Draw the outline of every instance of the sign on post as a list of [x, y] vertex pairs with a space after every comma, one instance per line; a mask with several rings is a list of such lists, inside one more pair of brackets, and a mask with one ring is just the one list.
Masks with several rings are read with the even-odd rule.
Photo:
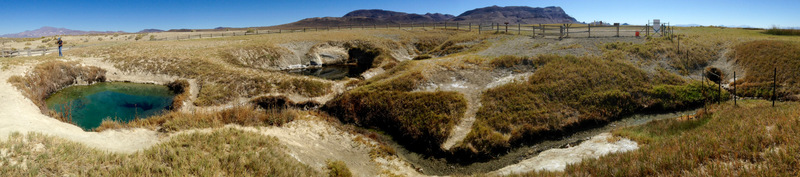
[[661, 24], [660, 26], [660, 19], [654, 19], [653, 22], [653, 26], [654, 32], [657, 32], [655, 33], [659, 32]]

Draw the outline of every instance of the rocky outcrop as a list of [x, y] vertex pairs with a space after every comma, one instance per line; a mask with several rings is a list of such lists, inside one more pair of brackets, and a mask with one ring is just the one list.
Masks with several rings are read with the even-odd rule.
[[468, 22], [475, 23], [501, 23], [508, 22], [512, 24], [526, 24], [549, 23], [577, 23], [576, 19], [568, 15], [562, 8], [553, 6], [542, 8], [536, 8], [524, 6], [508, 6], [506, 7], [492, 6], [490, 7], [480, 8], [464, 12], [450, 21], [468, 23]]

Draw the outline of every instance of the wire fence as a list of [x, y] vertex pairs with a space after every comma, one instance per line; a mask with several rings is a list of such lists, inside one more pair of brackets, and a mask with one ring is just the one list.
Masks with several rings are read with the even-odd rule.
[[674, 27], [667, 25], [661, 25], [658, 31], [652, 28], [649, 24], [641, 26], [631, 25], [621, 25], [617, 24], [611, 25], [571, 24], [523, 24], [489, 23], [455, 23], [442, 22], [438, 23], [381, 24], [353, 24], [307, 27], [286, 28], [278, 29], [252, 29], [244, 31], [195, 32], [199, 34], [191, 34], [170, 36], [157, 38], [152, 38], [153, 41], [180, 40], [238, 36], [309, 32], [326, 31], [359, 30], [373, 30], [390, 29], [413, 30], [451, 30], [467, 32], [473, 32], [477, 34], [488, 33], [505, 34], [528, 35], [535, 38], [559, 38], [582, 37], [586, 38], [607, 37], [632, 37], [658, 35], [664, 36], [674, 34]]
[[[6, 49], [0, 50], [0, 57], [6, 57], [27, 56], [42, 56], [50, 53], [54, 53], [58, 52], [58, 47], [54, 47], [50, 48], [32, 48], [19, 50], [13, 49]], [[70, 49], [74, 47], [62, 47], [62, 51], [65, 51]]]
[[[772, 101], [772, 106], [774, 107], [776, 101], [787, 101], [799, 98], [793, 98], [792, 95], [800, 93], [800, 87], [788, 82], [785, 75], [779, 78], [778, 68], [773, 68], [773, 72], [767, 72], [753, 73], [763, 78], [765, 74], [769, 74], [773, 80], [769, 81], [762, 81], [759, 83], [754, 83], [740, 82], [741, 78], [737, 78], [736, 72], [733, 72], [733, 82], [724, 87], [723, 86], [722, 79], [717, 79], [715, 83], [719, 86], [717, 94], [721, 94], [715, 98], [721, 98], [716, 100], [709, 100], [713, 103], [714, 102], [721, 103], [722, 94], [721, 90], [725, 89], [733, 100], [736, 106], [738, 99], [766, 99]], [[711, 76], [718, 78], [723, 78], [718, 74], [710, 72], [706, 75], [704, 72], [703, 78], [708, 78]], [[800, 71], [789, 71], [787, 72], [800, 73]], [[709, 93], [704, 90], [703, 89], [703, 93]], [[704, 80], [705, 83], [708, 80]]]
[[[440, 22], [438, 23], [378, 24], [356, 24], [334, 25], [311, 27], [303, 27], [272, 29], [260, 29], [252, 28], [248, 30], [236, 31], [208, 31], [190, 32], [195, 34], [181, 34], [163, 37], [151, 37], [150, 41], [183, 40], [210, 38], [230, 37], [237, 36], [260, 35], [325, 31], [360, 30], [398, 29], [405, 30], [452, 30], [466, 32], [473, 32], [477, 34], [487, 33], [502, 34], [527, 35], [533, 38], [577, 38], [622, 37], [632, 37], [658, 35], [664, 36], [674, 34], [674, 28], [668, 25], [661, 25], [658, 31], [654, 29], [648, 24], [641, 26], [616, 24], [612, 25], [570, 24], [519, 24], [497, 23], [478, 23]], [[0, 50], [0, 57], [29, 56], [45, 55], [49, 53], [57, 52], [58, 48], [37, 48], [20, 50], [14, 49], [4, 49]], [[64, 50], [69, 49], [67, 46]]]

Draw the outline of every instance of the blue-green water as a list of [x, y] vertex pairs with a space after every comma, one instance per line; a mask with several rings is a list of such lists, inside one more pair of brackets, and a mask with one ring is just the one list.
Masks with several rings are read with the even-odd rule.
[[139, 118], [144, 118], [164, 112], [172, 102], [175, 94], [169, 90], [166, 86], [149, 84], [142, 84], [118, 82], [104, 82], [86, 86], [71, 86], [61, 90], [51, 95], [46, 101], [48, 108], [57, 112], [62, 115], [69, 116], [75, 124], [86, 130], [97, 128], [104, 119], [111, 119], [126, 122]]

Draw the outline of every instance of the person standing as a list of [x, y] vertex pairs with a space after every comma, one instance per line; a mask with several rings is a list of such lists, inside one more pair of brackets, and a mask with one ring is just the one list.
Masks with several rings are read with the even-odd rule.
[[57, 42], [58, 46], [59, 56], [60, 57], [64, 56], [62, 55], [62, 51], [63, 41], [62, 42], [61, 37], [59, 37]]

